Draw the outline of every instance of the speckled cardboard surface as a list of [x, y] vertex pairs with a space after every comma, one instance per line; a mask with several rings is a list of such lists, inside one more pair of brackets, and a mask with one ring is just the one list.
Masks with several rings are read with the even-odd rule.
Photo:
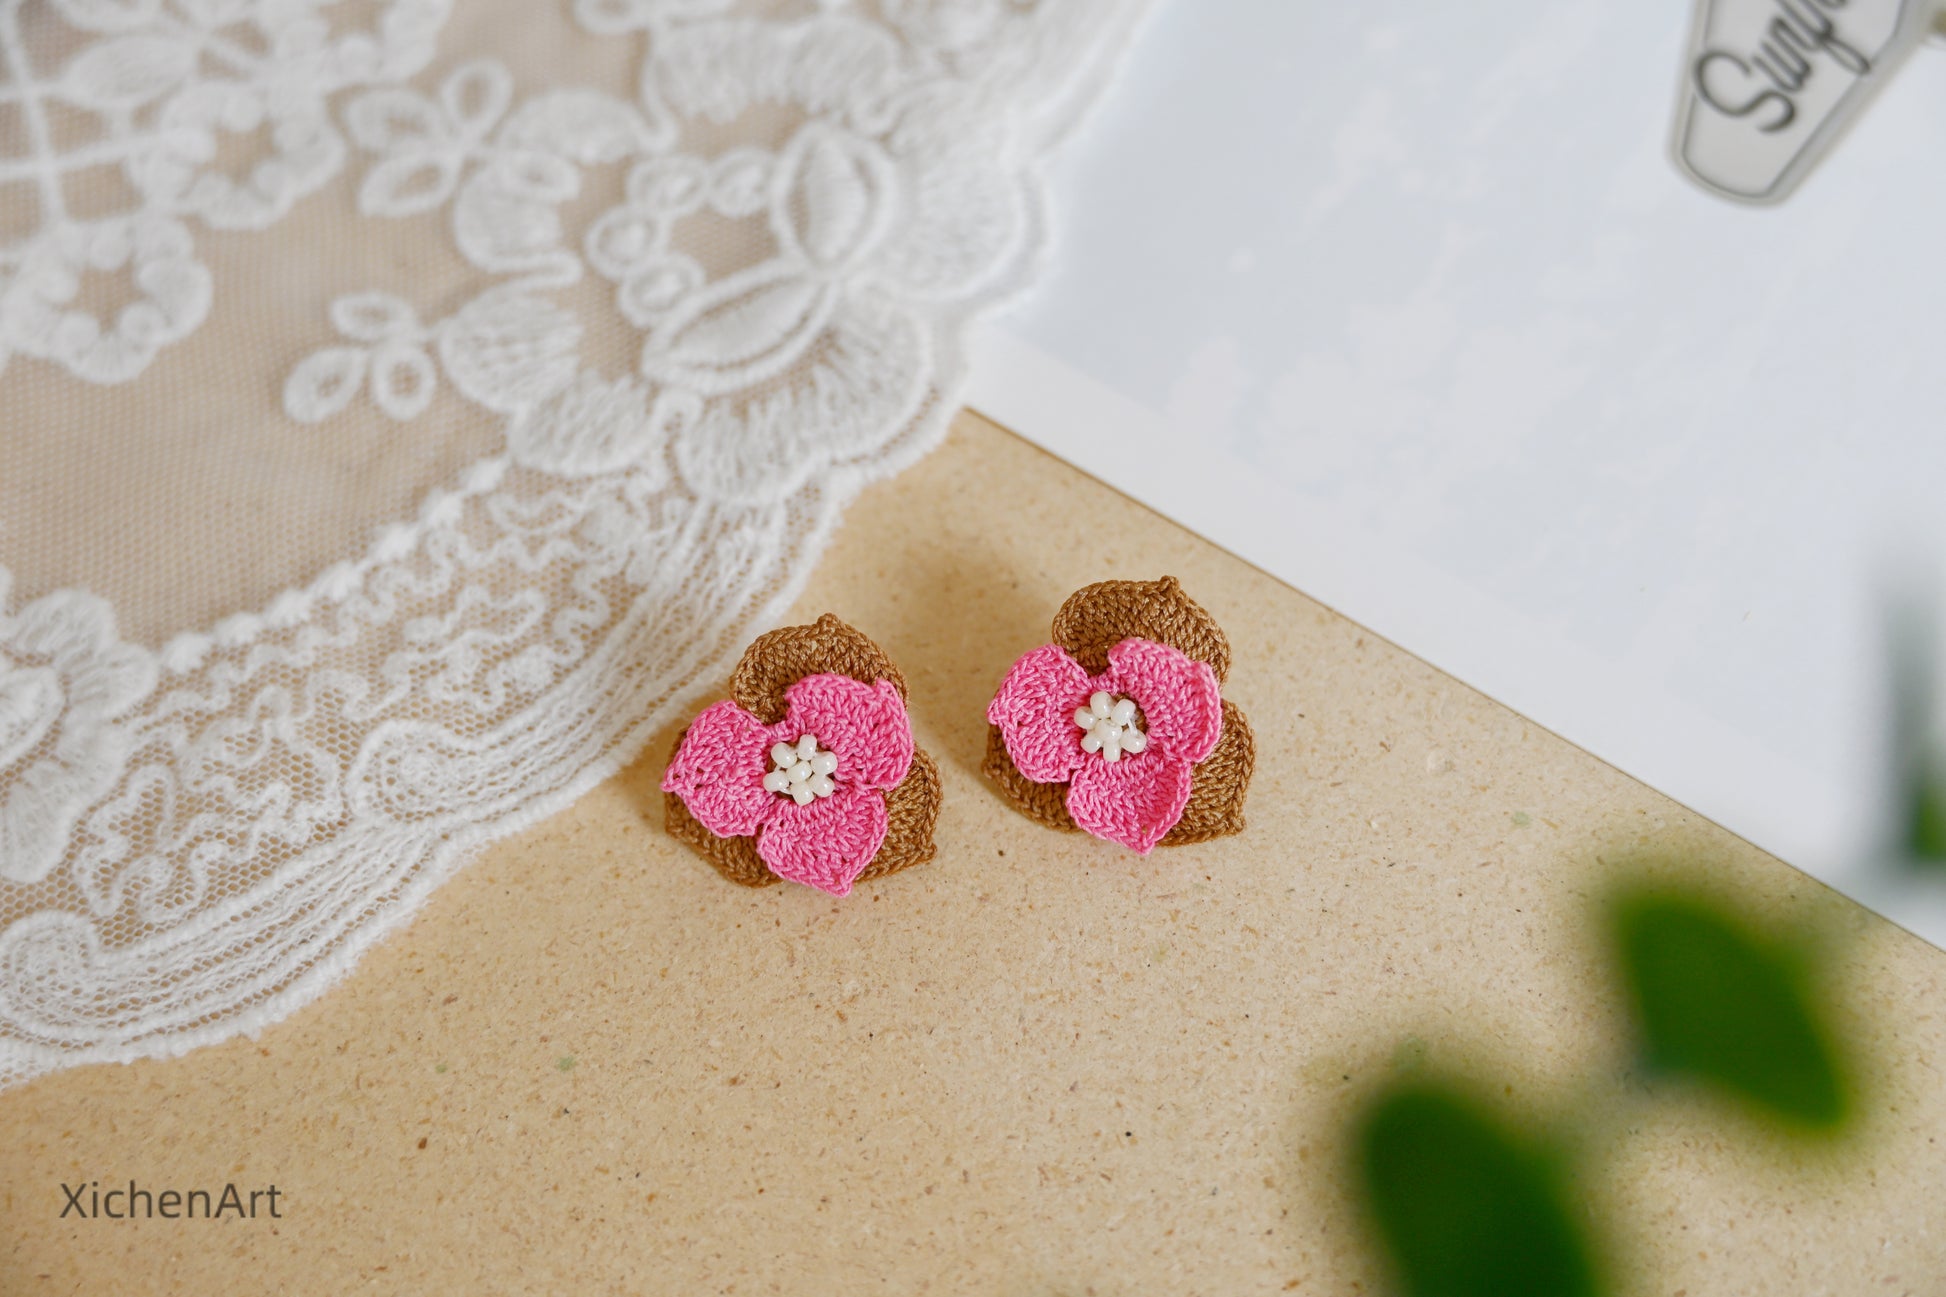
[[[803, 888], [737, 889], [661, 833], [657, 783], [675, 725], [633, 767], [557, 817], [486, 852], [324, 999], [264, 1033], [166, 1061], [68, 1071], [0, 1095], [1, 1292], [404, 1292], [1196, 1294], [1376, 1292], [1379, 1281], [1348, 1208], [1338, 1129], [1364, 1089], [1406, 1057], [1494, 1076], [1506, 1102], [1544, 1123], [1587, 1101], [1587, 1080], [1621, 1067], [1625, 1027], [1589, 927], [1590, 904], [1628, 859], [1659, 849], [1690, 852], [1757, 911], [1824, 934], [1849, 1031], [1867, 1051], [1866, 1121], [1845, 1152], [1785, 1149], [1708, 1104], [1613, 1098], [1583, 1147], [1584, 1182], [1630, 1293], [1925, 1293], [1946, 1280], [1939, 1136], [1946, 1133], [1945, 957], [1222, 552], [969, 414], [940, 452], [856, 503], [795, 611], [835, 612], [879, 640], [906, 672], [918, 740], [938, 758], [946, 790], [937, 861], [837, 900]], [[1237, 661], [1226, 689], [1255, 725], [1260, 757], [1244, 836], [1138, 858], [1098, 841], [1035, 827], [979, 779], [986, 699], [1014, 656], [1040, 642], [1063, 595], [1092, 579], [1175, 574], [1228, 629]], [[214, 1221], [62, 1219], [64, 1182], [163, 1189], [279, 1187], [279, 1216]]]

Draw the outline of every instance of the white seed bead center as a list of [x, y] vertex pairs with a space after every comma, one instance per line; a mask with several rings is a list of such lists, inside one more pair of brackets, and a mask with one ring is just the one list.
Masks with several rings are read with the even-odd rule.
[[820, 749], [815, 735], [807, 734], [800, 737], [795, 744], [776, 743], [769, 752], [775, 769], [764, 776], [763, 784], [766, 789], [781, 796], [788, 796], [801, 806], [833, 795], [836, 790], [832, 777], [838, 766], [836, 754]]
[[1076, 711], [1073, 716], [1075, 725], [1085, 732], [1080, 743], [1085, 752], [1100, 754], [1107, 762], [1117, 762], [1123, 754], [1140, 754], [1148, 745], [1147, 735], [1135, 725], [1136, 703], [1125, 697], [1114, 697], [1098, 690], [1091, 697], [1087, 706]]

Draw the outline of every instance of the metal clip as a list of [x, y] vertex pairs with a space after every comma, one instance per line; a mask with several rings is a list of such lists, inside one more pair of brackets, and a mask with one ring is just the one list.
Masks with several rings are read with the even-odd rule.
[[1677, 162], [1699, 185], [1723, 197], [1755, 204], [1776, 203], [1789, 195], [1850, 125], [1910, 53], [1925, 40], [1940, 10], [1939, 0], [1697, 0], [1672, 141]]

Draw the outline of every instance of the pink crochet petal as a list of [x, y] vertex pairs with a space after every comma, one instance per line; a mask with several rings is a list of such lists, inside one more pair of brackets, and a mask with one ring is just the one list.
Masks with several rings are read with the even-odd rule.
[[1023, 776], [1038, 783], [1062, 783], [1082, 764], [1081, 731], [1074, 723], [1073, 713], [1087, 703], [1093, 688], [1086, 670], [1058, 645], [1045, 645], [1022, 656], [1012, 667], [988, 708], [988, 721], [1000, 729], [1010, 758]]
[[1168, 646], [1153, 641], [1131, 638], [1123, 640], [1108, 652], [1109, 666], [1102, 687], [1112, 693], [1128, 696], [1138, 704], [1152, 749], [1171, 759], [1196, 764], [1208, 759], [1220, 740], [1222, 708], [1218, 683], [1210, 666]]
[[762, 787], [762, 779], [769, 768], [767, 731], [755, 717], [727, 699], [708, 707], [693, 720], [664, 776], [661, 789], [679, 796], [696, 820], [716, 836], [735, 837], [751, 835], [772, 814], [777, 797]]
[[1191, 790], [1193, 773], [1189, 763], [1153, 749], [1112, 763], [1099, 759], [1086, 760], [1074, 773], [1066, 800], [1067, 810], [1078, 825], [1091, 834], [1147, 854], [1180, 819]]
[[786, 688], [787, 711], [784, 721], [770, 731], [784, 742], [793, 742], [804, 734], [815, 735], [821, 747], [840, 758], [833, 781], [871, 790], [894, 789], [905, 777], [911, 764], [914, 742], [904, 702], [889, 680], [868, 685], [843, 674], [819, 674], [802, 678]]
[[877, 854], [889, 827], [887, 809], [882, 793], [851, 786], [803, 806], [781, 799], [780, 809], [758, 838], [758, 855], [775, 875], [839, 896], [847, 895], [853, 882]]

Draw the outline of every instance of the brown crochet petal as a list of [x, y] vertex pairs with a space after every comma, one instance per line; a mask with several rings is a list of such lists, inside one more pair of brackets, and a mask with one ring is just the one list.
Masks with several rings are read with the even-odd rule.
[[781, 721], [786, 708], [785, 690], [803, 677], [818, 674], [843, 674], [870, 685], [882, 679], [892, 683], [903, 701], [908, 689], [901, 673], [886, 654], [866, 636], [831, 614], [824, 614], [814, 625], [778, 628], [757, 638], [744, 653], [733, 673], [730, 688], [731, 697], [767, 725]]
[[934, 829], [943, 798], [937, 766], [924, 751], [916, 748], [907, 778], [887, 794], [888, 830], [879, 851], [859, 876], [860, 880], [883, 877], [931, 860], [935, 854]]
[[[1231, 657], [1227, 638], [1208, 613], [1188, 597], [1172, 576], [1151, 582], [1113, 581], [1086, 586], [1066, 600], [1054, 620], [1054, 639], [1095, 675], [1107, 670], [1107, 651], [1126, 637], [1143, 638], [1169, 645], [1210, 665], [1220, 684], [1226, 677]], [[1238, 833], [1245, 827], [1243, 807], [1254, 766], [1254, 735], [1242, 710], [1225, 699], [1220, 743], [1210, 757], [1195, 767], [1191, 793], [1180, 819], [1158, 843], [1163, 846], [1183, 845]], [[1008, 754], [1000, 728], [990, 725], [983, 771], [1017, 809], [1045, 826], [1066, 831], [1080, 831], [1065, 806], [1068, 783], [1035, 783], [1020, 772]]]
[[[784, 692], [798, 680], [813, 674], [840, 673], [869, 684], [887, 679], [905, 699], [908, 687], [896, 666], [874, 642], [833, 615], [825, 614], [814, 625], [779, 628], [756, 639], [733, 671], [731, 698], [769, 725], [782, 719], [787, 706]], [[917, 747], [906, 779], [886, 794], [889, 828], [879, 851], [858, 878], [880, 878], [934, 858], [934, 830], [943, 797], [937, 765]], [[692, 847], [728, 880], [749, 887], [764, 887], [783, 881], [761, 861], [755, 836], [727, 838], [715, 836], [692, 815], [679, 796], [665, 793], [665, 826], [670, 835]], [[680, 750], [687, 728], [677, 736], [674, 750]]]
[[1210, 614], [1186, 595], [1175, 577], [1166, 576], [1156, 581], [1104, 581], [1087, 586], [1070, 595], [1053, 618], [1053, 640], [1071, 653], [1093, 675], [1107, 670], [1107, 651], [1126, 638], [1141, 638], [1165, 644], [1210, 665], [1220, 685], [1226, 680], [1232, 654], [1227, 638]]
[[1221, 739], [1209, 758], [1195, 767], [1191, 793], [1180, 819], [1160, 841], [1159, 845], [1171, 846], [1204, 841], [1241, 832], [1245, 826], [1243, 806], [1254, 764], [1254, 736], [1243, 712], [1227, 700], [1222, 703], [1223, 715]]

